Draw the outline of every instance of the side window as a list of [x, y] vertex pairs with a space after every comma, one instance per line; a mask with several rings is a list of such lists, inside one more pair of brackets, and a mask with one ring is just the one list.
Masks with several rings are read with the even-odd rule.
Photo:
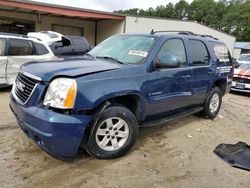
[[33, 55], [32, 44], [32, 42], [27, 40], [15, 39], [10, 39], [9, 51], [9, 55], [14, 56], [18, 56]]
[[221, 43], [211, 42], [212, 44], [213, 49], [216, 57], [217, 57], [217, 60], [221, 63], [232, 63], [230, 62], [231, 58], [230, 53], [228, 49], [225, 44]]
[[159, 57], [163, 55], [170, 55], [174, 56], [181, 62], [181, 66], [185, 66], [187, 61], [186, 58], [186, 53], [183, 41], [180, 39], [168, 39], [161, 48], [158, 54], [158, 58]]
[[192, 39], [188, 41], [191, 53], [192, 65], [195, 66], [208, 65], [209, 63], [209, 55], [207, 49], [205, 45], [202, 41], [196, 40], [192, 40]]
[[5, 54], [5, 50], [6, 40], [2, 38], [0, 38], [0, 56], [4, 56]]
[[35, 54], [38, 55], [44, 55], [49, 53], [49, 52], [46, 47], [42, 44], [38, 43], [35, 42], [34, 44], [36, 52]]

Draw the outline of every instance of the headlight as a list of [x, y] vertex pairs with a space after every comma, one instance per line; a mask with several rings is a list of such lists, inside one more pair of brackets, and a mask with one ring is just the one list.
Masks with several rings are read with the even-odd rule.
[[66, 78], [57, 78], [51, 82], [48, 89], [47, 90], [43, 103], [44, 105], [53, 107], [58, 108], [67, 109], [72, 108], [74, 107], [75, 99], [77, 91], [77, 85], [75, 80], [74, 79]]

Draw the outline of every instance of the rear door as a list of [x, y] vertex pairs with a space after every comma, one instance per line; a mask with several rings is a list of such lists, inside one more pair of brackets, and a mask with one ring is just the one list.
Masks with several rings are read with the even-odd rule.
[[180, 38], [173, 38], [169, 39], [163, 44], [156, 57], [163, 55], [172, 55], [178, 58], [181, 63], [181, 66], [176, 68], [163, 68], [159, 69], [155, 68], [155, 70], [148, 74], [148, 94], [149, 102], [148, 115], [151, 116], [157, 114], [174, 111], [183, 107], [190, 105], [191, 89], [192, 71], [188, 64], [185, 45], [184, 46], [184, 41]]
[[5, 55], [6, 50], [5, 52], [6, 48], [6, 39], [2, 38], [0, 38], [0, 85], [8, 83], [7, 82], [6, 77], [6, 73], [7, 57], [5, 56], [6, 54]]
[[199, 104], [203, 103], [205, 99], [210, 88], [211, 82], [211, 77], [212, 77], [215, 70], [216, 66], [212, 66], [211, 58], [209, 53], [208, 48], [205, 43], [201, 40], [195, 39], [187, 39], [189, 54], [192, 70], [193, 79], [192, 82], [192, 96], [191, 100], [193, 104]]

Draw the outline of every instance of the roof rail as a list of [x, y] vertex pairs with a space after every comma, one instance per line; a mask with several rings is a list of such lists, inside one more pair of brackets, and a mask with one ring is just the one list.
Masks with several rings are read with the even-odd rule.
[[174, 32], [178, 34], [185, 35], [197, 36], [205, 38], [211, 38], [215, 40], [219, 40], [219, 39], [214, 37], [210, 35], [198, 34], [196, 34], [190, 31], [171, 30], [163, 31], [165, 30], [159, 31], [154, 31], [154, 29], [152, 29], [150, 33], [151, 35], [152, 33], [152, 35], [156, 33], [160, 33], [169, 32], [169, 33]]
[[20, 34], [10, 33], [0, 32], [0, 35], [4, 35], [8, 36], [6, 35], [10, 36], [14, 36], [18, 37], [29, 38], [27, 37], [29, 36]]
[[219, 39], [214, 37], [210, 35], [202, 35], [202, 34], [199, 36], [206, 38], [211, 38], [215, 40], [219, 40]]
[[152, 29], [150, 33], [151, 34], [159, 33], [170, 32], [174, 32], [180, 34], [195, 35], [194, 33], [190, 31], [186, 31], [174, 30], [168, 30], [154, 31], [154, 29]]

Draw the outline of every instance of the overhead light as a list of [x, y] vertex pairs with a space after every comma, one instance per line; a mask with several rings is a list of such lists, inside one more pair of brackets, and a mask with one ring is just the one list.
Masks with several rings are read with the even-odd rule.
[[17, 24], [16, 27], [19, 27], [24, 28], [25, 26], [26, 25]]

